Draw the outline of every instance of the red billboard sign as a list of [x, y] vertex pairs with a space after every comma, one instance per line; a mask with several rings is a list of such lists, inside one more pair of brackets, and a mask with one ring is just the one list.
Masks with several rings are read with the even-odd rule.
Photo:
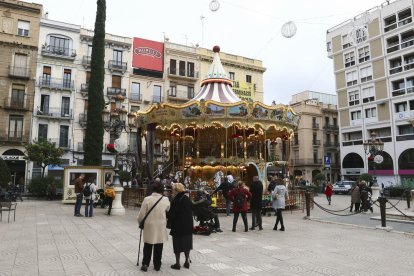
[[153, 41], [135, 37], [133, 43], [133, 52], [132, 65], [134, 68], [145, 69], [154, 71], [158, 71], [163, 72], [163, 52], [164, 44], [160, 42]]

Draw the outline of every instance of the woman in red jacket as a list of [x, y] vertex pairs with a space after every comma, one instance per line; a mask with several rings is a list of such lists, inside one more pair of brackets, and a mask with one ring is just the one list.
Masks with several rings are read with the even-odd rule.
[[331, 205], [331, 198], [333, 191], [333, 187], [331, 182], [328, 182], [325, 190], [325, 194], [328, 201], [329, 205]]
[[248, 201], [251, 197], [252, 196], [250, 192], [245, 188], [244, 187], [244, 183], [241, 181], [238, 182], [238, 187], [233, 188], [229, 193], [228, 195], [229, 199], [233, 202], [233, 211], [234, 215], [233, 222], [233, 227], [232, 231], [236, 233], [236, 227], [239, 215], [241, 212], [241, 217], [242, 217], [245, 228], [245, 232], [249, 231], [248, 230], [247, 214], [248, 208]]

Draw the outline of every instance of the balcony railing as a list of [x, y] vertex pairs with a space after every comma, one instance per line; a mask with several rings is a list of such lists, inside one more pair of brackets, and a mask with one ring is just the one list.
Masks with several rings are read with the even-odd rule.
[[112, 87], [108, 87], [107, 90], [107, 96], [114, 96], [121, 95], [125, 97], [126, 97], [126, 89], [122, 88]]
[[315, 129], [319, 129], [319, 124], [317, 123], [312, 123], [312, 128]]
[[48, 77], [42, 76], [44, 77], [39, 77], [39, 79], [38, 84], [40, 88], [59, 89], [62, 90], [68, 90], [72, 91], [74, 88], [74, 81], [69, 79], [59, 79]]
[[19, 78], [24, 79], [28, 79], [30, 76], [31, 71], [30, 71], [28, 67], [23, 67], [9, 66], [9, 77]]
[[91, 66], [91, 56], [83, 56], [82, 61], [82, 65], [86, 68]]
[[312, 140], [312, 145], [316, 146], [320, 146], [321, 145], [321, 141], [319, 140]]
[[52, 143], [53, 143], [58, 147], [66, 149], [70, 149], [71, 145], [71, 140], [66, 138], [51, 138], [47, 140]]
[[108, 65], [108, 69], [112, 71], [121, 71], [123, 74], [127, 69], [127, 62], [124, 62], [116, 60], [109, 60]]
[[71, 109], [59, 108], [46, 108], [48, 109], [38, 107], [36, 112], [35, 115], [36, 116], [48, 118], [61, 119], [68, 120], [72, 119], [73, 114]]
[[80, 113], [79, 116], [79, 124], [82, 126], [86, 126], [87, 122], [87, 113]]
[[84, 93], [88, 93], [89, 85], [89, 83], [82, 83], [81, 86], [80, 91]]
[[26, 142], [28, 141], [28, 137], [22, 133], [24, 132], [22, 131], [10, 131], [4, 135], [0, 135], [0, 141], [9, 142]]
[[318, 166], [322, 165], [322, 159], [316, 158], [318, 159], [309, 158], [305, 158], [307, 159], [292, 159], [292, 165], [295, 166], [308, 166], [306, 165], [313, 166]]
[[4, 98], [4, 107], [5, 109], [20, 110], [26, 111], [29, 110], [29, 105], [27, 99], [19, 99], [13, 98], [7, 97], [9, 98]]
[[336, 148], [339, 147], [339, 143], [337, 142], [326, 142], [324, 145], [324, 147]]
[[325, 124], [323, 128], [326, 130], [337, 131], [339, 130], [339, 126], [337, 125]]
[[59, 57], [61, 58], [74, 60], [76, 56], [76, 51], [73, 49], [69, 48], [59, 47], [48, 45], [43, 45], [41, 50], [41, 54], [47, 56]]
[[394, 90], [393, 89], [392, 94], [393, 97], [403, 95], [405, 94], [405, 88], [400, 89]]
[[142, 96], [141, 94], [131, 93], [130, 97], [129, 98], [130, 101], [142, 101]]

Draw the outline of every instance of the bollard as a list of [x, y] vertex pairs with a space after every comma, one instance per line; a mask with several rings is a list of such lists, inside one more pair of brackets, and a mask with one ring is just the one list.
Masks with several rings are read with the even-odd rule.
[[405, 190], [407, 203], [407, 209], [410, 209], [411, 198], [411, 194], [410, 190], [406, 189], [408, 190]]
[[305, 192], [306, 206], [306, 214], [309, 219], [310, 216], [310, 192], [308, 191]]
[[379, 198], [378, 196], [378, 201], [380, 204], [381, 223], [381, 227], [385, 228], [386, 226], [386, 205], [387, 199], [385, 197], [381, 196]]

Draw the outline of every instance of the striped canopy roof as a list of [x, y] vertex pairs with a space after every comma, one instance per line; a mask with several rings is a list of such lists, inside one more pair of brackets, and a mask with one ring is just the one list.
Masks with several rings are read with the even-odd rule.
[[232, 89], [232, 82], [229, 78], [222, 65], [219, 55], [220, 47], [215, 45], [213, 49], [214, 53], [214, 58], [213, 62], [210, 67], [207, 75], [205, 79], [201, 82], [201, 89], [193, 99], [198, 101], [203, 100], [211, 100], [223, 103], [234, 103], [242, 101], [234, 92]]

